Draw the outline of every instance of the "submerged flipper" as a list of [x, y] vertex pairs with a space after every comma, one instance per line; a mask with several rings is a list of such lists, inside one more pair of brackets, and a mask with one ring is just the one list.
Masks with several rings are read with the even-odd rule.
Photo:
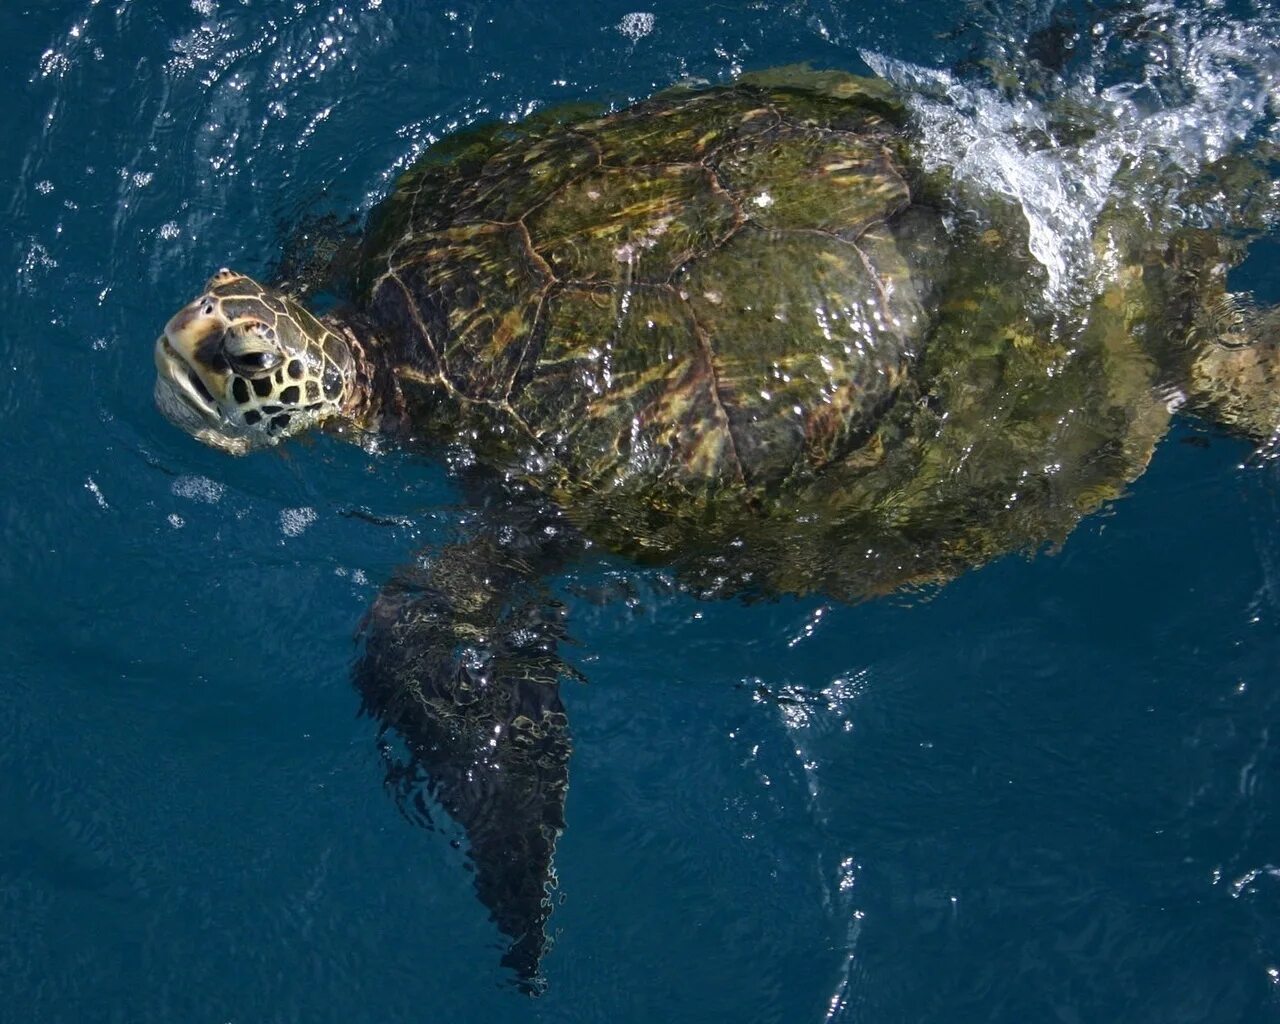
[[556, 653], [562, 630], [558, 609], [538, 584], [538, 577], [564, 554], [564, 543], [548, 543], [544, 522], [536, 517], [535, 529], [506, 522], [468, 543], [448, 546], [423, 567], [403, 572], [379, 596], [366, 621], [364, 654], [353, 675], [367, 711], [405, 740], [411, 763], [392, 769], [388, 780], [400, 799], [430, 816], [422, 795], [427, 793], [465, 830], [478, 895], [511, 945], [501, 961], [516, 973], [522, 990], [540, 992], [539, 962], [550, 944], [546, 932], [555, 884], [554, 849], [563, 829], [571, 743], [557, 681], [569, 671]]
[[1260, 309], [1244, 297], [1227, 295], [1209, 311], [1203, 328], [1196, 339], [1188, 376], [1188, 403], [1191, 410], [1225, 429], [1259, 442], [1274, 442], [1280, 434], [1280, 308]]
[[[1280, 212], [1248, 198], [1264, 191], [1257, 183], [1252, 189], [1241, 186], [1242, 204], [1235, 232], [1190, 229], [1177, 233], [1157, 259], [1148, 262], [1144, 272], [1156, 307], [1168, 322], [1186, 325], [1186, 334], [1155, 332], [1144, 335], [1166, 383], [1186, 400], [1184, 409], [1229, 432], [1260, 443], [1275, 441], [1280, 430], [1280, 307], [1259, 306], [1250, 295], [1228, 291], [1228, 273], [1246, 257], [1249, 241]], [[1238, 176], [1257, 170], [1253, 161], [1242, 158], [1229, 164], [1227, 169]]]
[[270, 271], [270, 279], [295, 298], [325, 296], [347, 301], [353, 299], [357, 272], [363, 257], [364, 231], [360, 218], [329, 213], [302, 212], [281, 225], [282, 240], [280, 257]]

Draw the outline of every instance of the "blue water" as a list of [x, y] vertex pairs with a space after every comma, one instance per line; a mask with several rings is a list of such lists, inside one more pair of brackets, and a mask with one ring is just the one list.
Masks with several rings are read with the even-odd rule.
[[[467, 511], [444, 466], [400, 453], [373, 455], [328, 439], [232, 460], [178, 435], [151, 407], [151, 345], [163, 321], [222, 263], [265, 276], [300, 213], [367, 211], [421, 147], [461, 125], [584, 98], [620, 105], [677, 81], [802, 60], [859, 70], [862, 49], [943, 69], [996, 30], [1015, 48], [1051, 11], [1031, 7], [957, 36], [974, 14], [944, 3], [646, 3], [651, 22], [627, 3], [358, 0], [139, 2], [19, 4], [0, 41], [9, 98], [0, 108], [3, 268], [0, 304], [0, 1022], [448, 1021], [1235, 1022], [1280, 1019], [1280, 695], [1280, 475], [1245, 444], [1181, 422], [1127, 498], [1083, 524], [1056, 555], [1004, 558], [932, 595], [846, 607], [815, 600], [699, 603], [662, 575], [617, 562], [579, 566], [556, 581], [586, 685], [565, 685], [575, 744], [547, 993], [528, 1000], [498, 965], [504, 944], [473, 893], [462, 836], [439, 814], [434, 832], [408, 823], [385, 792], [376, 732], [347, 681], [356, 627], [379, 587], [413, 550], [439, 542]], [[1275, 245], [1262, 244], [1237, 283], [1280, 301]]]

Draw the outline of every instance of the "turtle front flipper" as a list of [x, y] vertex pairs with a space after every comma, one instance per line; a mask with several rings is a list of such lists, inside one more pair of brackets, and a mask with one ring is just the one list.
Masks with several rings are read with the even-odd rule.
[[280, 254], [268, 276], [279, 287], [300, 299], [326, 295], [348, 302], [354, 298], [358, 273], [364, 257], [365, 234], [361, 218], [327, 213], [307, 212], [292, 220], [283, 231]]
[[388, 781], [403, 805], [412, 804], [428, 816], [427, 795], [465, 830], [477, 893], [501, 932], [512, 941], [501, 962], [515, 972], [521, 989], [534, 994], [541, 991], [540, 962], [550, 943], [546, 932], [556, 880], [553, 854], [563, 828], [571, 742], [558, 684], [561, 675], [574, 674], [559, 658], [556, 647], [562, 636], [559, 609], [537, 580], [565, 552], [565, 546], [547, 543], [544, 528], [515, 530], [506, 522], [467, 543], [448, 546], [421, 567], [403, 572], [379, 595], [365, 623], [365, 649], [353, 675], [367, 711], [400, 736], [408, 747], [410, 764], [392, 767]]

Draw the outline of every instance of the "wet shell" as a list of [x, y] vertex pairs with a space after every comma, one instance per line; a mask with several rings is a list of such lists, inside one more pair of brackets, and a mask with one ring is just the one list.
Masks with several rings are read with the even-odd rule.
[[377, 221], [367, 275], [369, 308], [405, 342], [403, 379], [420, 384], [416, 416], [479, 437], [498, 458], [537, 455], [569, 491], [667, 487], [675, 494], [731, 490], [760, 495], [849, 454], [867, 441], [919, 354], [929, 321], [930, 276], [922, 271], [937, 232], [936, 216], [913, 201], [913, 185], [901, 155], [901, 112], [874, 81], [836, 74], [807, 77], [801, 89], [767, 76], [705, 91], [676, 90], [612, 115], [588, 118], [554, 115], [453, 138], [405, 175]]

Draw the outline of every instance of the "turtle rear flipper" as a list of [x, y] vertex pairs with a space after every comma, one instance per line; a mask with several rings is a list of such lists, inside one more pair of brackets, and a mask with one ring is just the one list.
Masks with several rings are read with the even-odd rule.
[[1280, 430], [1280, 307], [1257, 308], [1246, 297], [1228, 295], [1212, 311], [1212, 331], [1195, 341], [1188, 374], [1187, 401], [1190, 410], [1230, 432], [1261, 442], [1275, 441]]
[[555, 845], [563, 829], [571, 743], [559, 686], [560, 676], [577, 674], [562, 662], [556, 650], [563, 634], [558, 607], [537, 582], [542, 570], [559, 553], [543, 546], [522, 555], [498, 540], [511, 532], [498, 529], [465, 544], [448, 546], [423, 569], [408, 570], [382, 590], [364, 625], [364, 652], [352, 675], [366, 711], [405, 741], [410, 763], [392, 766], [387, 781], [411, 819], [429, 815], [427, 795], [465, 831], [477, 894], [501, 932], [512, 941], [501, 962], [514, 971], [524, 992], [541, 992], [540, 960], [550, 946], [546, 928], [552, 908]]

